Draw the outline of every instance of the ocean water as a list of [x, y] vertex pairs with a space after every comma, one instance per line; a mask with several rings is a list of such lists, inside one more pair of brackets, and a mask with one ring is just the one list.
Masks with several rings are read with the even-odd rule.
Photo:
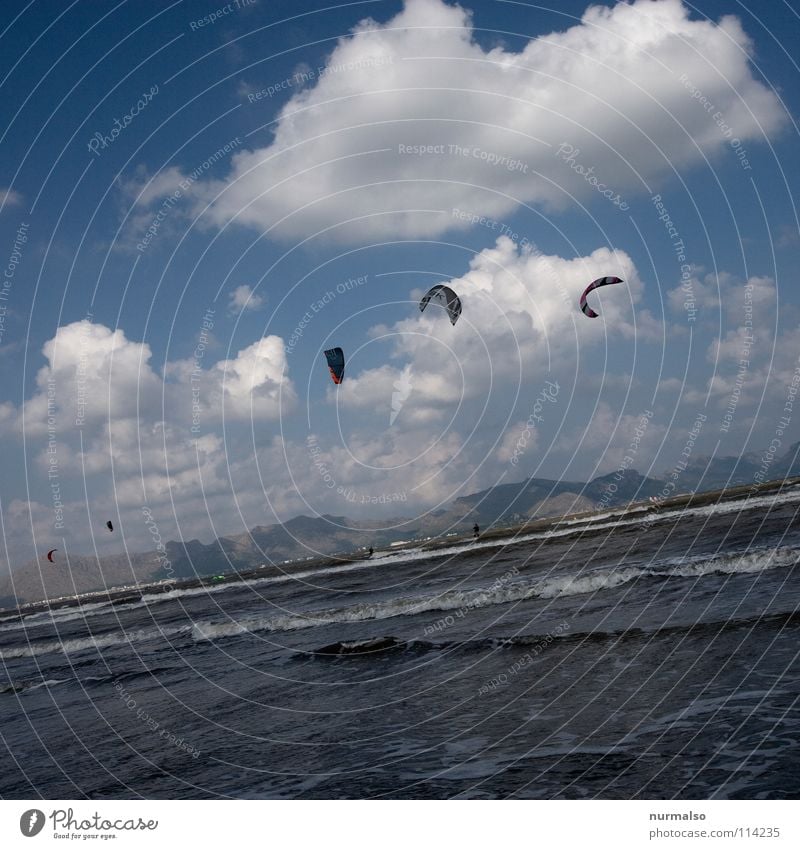
[[656, 515], [603, 516], [503, 543], [482, 541], [437, 552], [387, 553], [368, 562], [153, 596], [121, 603], [98, 603], [0, 620], [0, 733], [5, 748], [0, 791], [3, 798], [797, 798], [800, 794], [800, 524], [800, 490], [778, 495]]

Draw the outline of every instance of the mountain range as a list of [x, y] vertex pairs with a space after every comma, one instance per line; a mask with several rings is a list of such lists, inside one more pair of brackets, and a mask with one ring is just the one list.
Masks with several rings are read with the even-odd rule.
[[[244, 534], [220, 537], [207, 545], [197, 540], [166, 543], [166, 554], [170, 567], [165, 570], [164, 557], [155, 552], [102, 556], [70, 556], [67, 569], [49, 570], [38, 560], [32, 560], [0, 579], [0, 607], [12, 607], [32, 601], [172, 578], [179, 579], [252, 569], [262, 564], [325, 556], [371, 546], [381, 548], [397, 542], [455, 533], [466, 534], [475, 522], [483, 528], [521, 523], [533, 518], [548, 518], [622, 505], [660, 495], [672, 469], [664, 473], [664, 478], [648, 478], [631, 469], [600, 476], [587, 483], [534, 478], [517, 483], [498, 485], [454, 500], [449, 507], [413, 519], [403, 518], [359, 521], [343, 516], [298, 516], [284, 523], [256, 527]], [[800, 475], [800, 441], [781, 456], [773, 458], [764, 472], [765, 455], [747, 454], [738, 457], [696, 458], [680, 470], [675, 493], [714, 490], [753, 483], [759, 471], [765, 480]]]

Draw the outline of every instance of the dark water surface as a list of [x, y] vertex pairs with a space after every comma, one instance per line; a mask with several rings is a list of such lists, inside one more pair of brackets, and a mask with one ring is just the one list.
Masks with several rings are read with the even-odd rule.
[[60, 798], [350, 797], [685, 798], [797, 798], [800, 794], [800, 567], [800, 494], [792, 493], [649, 517], [608, 518], [528, 537], [511, 545], [479, 543], [440, 554], [396, 554], [344, 568], [156, 596], [126, 605], [97, 604], [0, 622], [0, 733], [4, 747], [0, 796]]

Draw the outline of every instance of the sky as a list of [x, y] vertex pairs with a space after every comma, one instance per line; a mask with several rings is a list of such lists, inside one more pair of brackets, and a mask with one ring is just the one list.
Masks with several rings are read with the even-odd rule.
[[[4, 3], [0, 32], [0, 72], [5, 120], [0, 128], [0, 427], [3, 437], [0, 571], [18, 566], [51, 549], [88, 554], [152, 549], [152, 515], [162, 539], [210, 540], [302, 514], [386, 520], [419, 517], [473, 491], [534, 476], [580, 481], [627, 468], [679, 482], [683, 464], [705, 458], [751, 454], [765, 469], [800, 438], [800, 325], [797, 120], [800, 2], [640, 0], [616, 3], [407, 0], [403, 2], [32, 2]], [[457, 291], [464, 309], [455, 327], [441, 307], [417, 308], [423, 293], [438, 283]], [[598, 318], [583, 316], [577, 302], [588, 282], [607, 275], [624, 280], [588, 295]], [[322, 352], [338, 345], [346, 354], [345, 380], [334, 386]]]

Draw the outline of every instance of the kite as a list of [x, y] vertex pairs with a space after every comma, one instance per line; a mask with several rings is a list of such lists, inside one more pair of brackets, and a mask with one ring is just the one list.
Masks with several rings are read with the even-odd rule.
[[587, 304], [587, 295], [595, 289], [605, 286], [625, 282], [617, 277], [610, 276], [596, 279], [587, 287], [581, 296], [580, 301], [580, 307], [582, 311], [587, 317], [594, 318], [598, 317], [598, 313], [594, 312]]
[[343, 350], [339, 347], [324, 351], [333, 382], [338, 385], [342, 382], [344, 374], [345, 360]]
[[455, 325], [462, 311], [462, 305], [459, 297], [452, 289], [444, 285], [436, 285], [430, 289], [420, 302], [419, 306], [420, 311], [424, 311], [430, 301], [438, 303], [447, 310], [451, 324]]

